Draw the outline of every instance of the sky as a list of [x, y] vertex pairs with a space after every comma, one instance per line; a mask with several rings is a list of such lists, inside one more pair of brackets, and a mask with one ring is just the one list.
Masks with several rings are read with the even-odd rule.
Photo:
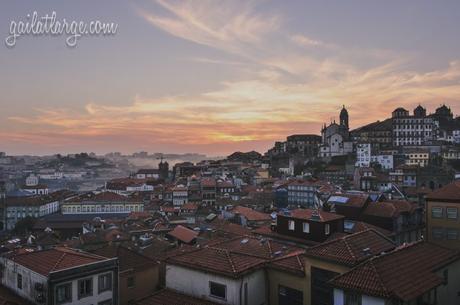
[[[212, 156], [252, 150], [264, 152], [274, 144], [292, 134], [319, 133], [322, 125], [338, 118], [339, 111], [344, 104], [349, 111], [351, 128], [389, 117], [393, 109], [401, 105], [411, 111], [420, 103], [430, 112], [443, 103], [449, 105], [456, 115], [460, 113], [460, 1], [392, 1], [352, 0], [346, 1], [256, 0], [252, 1], [222, 0], [171, 1], [163, 0], [133, 1], [112, 0], [52, 1], [29, 1], [3, 0], [0, 4], [0, 30], [2, 41], [0, 48], [0, 150], [12, 154], [36, 154], [73, 153], [83, 151], [102, 153], [113, 151], [128, 153], [139, 151], [174, 153], [197, 152]], [[56, 20], [113, 22], [118, 25], [116, 34], [108, 36], [83, 36], [73, 48], [66, 45], [66, 35], [26, 35], [19, 37], [13, 47], [7, 47], [5, 40], [9, 33], [12, 21], [27, 21], [26, 15], [35, 12], [40, 16], [56, 12]]]

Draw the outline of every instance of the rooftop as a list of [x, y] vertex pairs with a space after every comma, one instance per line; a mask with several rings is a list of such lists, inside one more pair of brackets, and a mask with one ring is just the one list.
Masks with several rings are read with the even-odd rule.
[[[301, 219], [314, 220], [315, 220], [315, 212], [316, 210], [310, 209], [294, 209], [296, 210], [292, 210], [287, 214], [281, 213], [277, 215]], [[343, 216], [338, 214], [327, 212], [321, 210], [317, 210], [317, 212], [319, 218], [315, 221], [326, 222], [333, 221], [335, 220], [342, 219], [345, 217]]]
[[79, 267], [84, 265], [107, 260], [107, 258], [93, 254], [88, 253], [68, 248], [55, 248], [51, 249], [14, 255], [9, 259], [23, 266], [40, 274], [47, 276], [52, 272]]
[[383, 235], [375, 230], [370, 229], [368, 230], [356, 233], [332, 240], [307, 249], [306, 255], [350, 266], [354, 266], [363, 261], [373, 256], [393, 250], [396, 247], [394, 243]]
[[[235, 278], [264, 266], [275, 260], [279, 260], [291, 256], [295, 253], [300, 255], [302, 249], [285, 245], [281, 243], [264, 239], [259, 239], [252, 237], [237, 237], [230, 240], [220, 242], [194, 250], [169, 258], [168, 263], [185, 267]], [[298, 272], [298, 265], [294, 264], [290, 261], [280, 261], [275, 267], [290, 269], [294, 272]]]
[[386, 254], [374, 257], [332, 280], [332, 285], [339, 288], [357, 291], [363, 294], [384, 298], [394, 298], [406, 301], [412, 300], [443, 283], [443, 279], [434, 272], [443, 265], [447, 264], [460, 258], [457, 252], [446, 248], [424, 242], [418, 242], [411, 244], [402, 246]]
[[247, 220], [252, 221], [267, 221], [271, 220], [271, 218], [269, 214], [264, 213], [257, 211], [254, 210], [250, 208], [241, 206], [236, 206], [231, 212], [236, 213], [244, 216]]
[[434, 201], [442, 201], [455, 202], [460, 203], [460, 180], [457, 180], [433, 192], [427, 196], [427, 200]]
[[181, 225], [178, 225], [171, 231], [167, 234], [182, 242], [186, 243], [190, 243], [198, 236], [198, 232], [192, 230], [185, 227]]

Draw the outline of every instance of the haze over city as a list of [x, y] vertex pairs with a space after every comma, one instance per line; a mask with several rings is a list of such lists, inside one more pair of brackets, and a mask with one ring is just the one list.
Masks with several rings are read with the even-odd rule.
[[435, 2], [339, 1], [157, 1], [80, 1], [76, 2], [34, 1], [7, 1], [0, 5], [0, 27], [5, 39], [11, 20], [23, 20], [35, 10], [41, 15], [56, 13], [58, 18], [73, 20], [98, 20], [118, 23], [118, 33], [109, 37], [82, 37], [74, 49], [66, 46], [64, 37], [32, 36], [20, 37], [13, 48], [0, 47], [1, 78], [0, 149], [11, 154], [45, 154], [90, 151], [101, 153], [112, 151], [130, 152], [142, 150], [177, 153], [194, 152], [210, 155], [224, 155], [237, 150], [265, 152], [276, 141], [297, 133], [320, 133], [322, 124], [338, 118], [336, 114], [345, 103], [349, 112], [351, 129], [389, 116], [398, 105], [412, 110], [420, 103], [430, 112], [445, 102], [456, 113], [460, 112], [460, 42], [457, 35], [460, 22], [460, 2], [448, 0], [437, 6]]

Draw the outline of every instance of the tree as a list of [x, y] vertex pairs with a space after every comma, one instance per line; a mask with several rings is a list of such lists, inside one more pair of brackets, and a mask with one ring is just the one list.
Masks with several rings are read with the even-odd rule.
[[29, 216], [26, 217], [21, 219], [15, 224], [13, 231], [13, 232], [17, 234], [23, 234], [27, 233], [31, 231], [36, 221], [36, 218]]

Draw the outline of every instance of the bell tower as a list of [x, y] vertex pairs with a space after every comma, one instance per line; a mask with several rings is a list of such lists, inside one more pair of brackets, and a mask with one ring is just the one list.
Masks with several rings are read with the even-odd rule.
[[341, 111], [340, 112], [340, 124], [341, 126], [345, 126], [348, 131], [349, 127], [349, 117], [348, 112], [343, 104], [343, 107]]

